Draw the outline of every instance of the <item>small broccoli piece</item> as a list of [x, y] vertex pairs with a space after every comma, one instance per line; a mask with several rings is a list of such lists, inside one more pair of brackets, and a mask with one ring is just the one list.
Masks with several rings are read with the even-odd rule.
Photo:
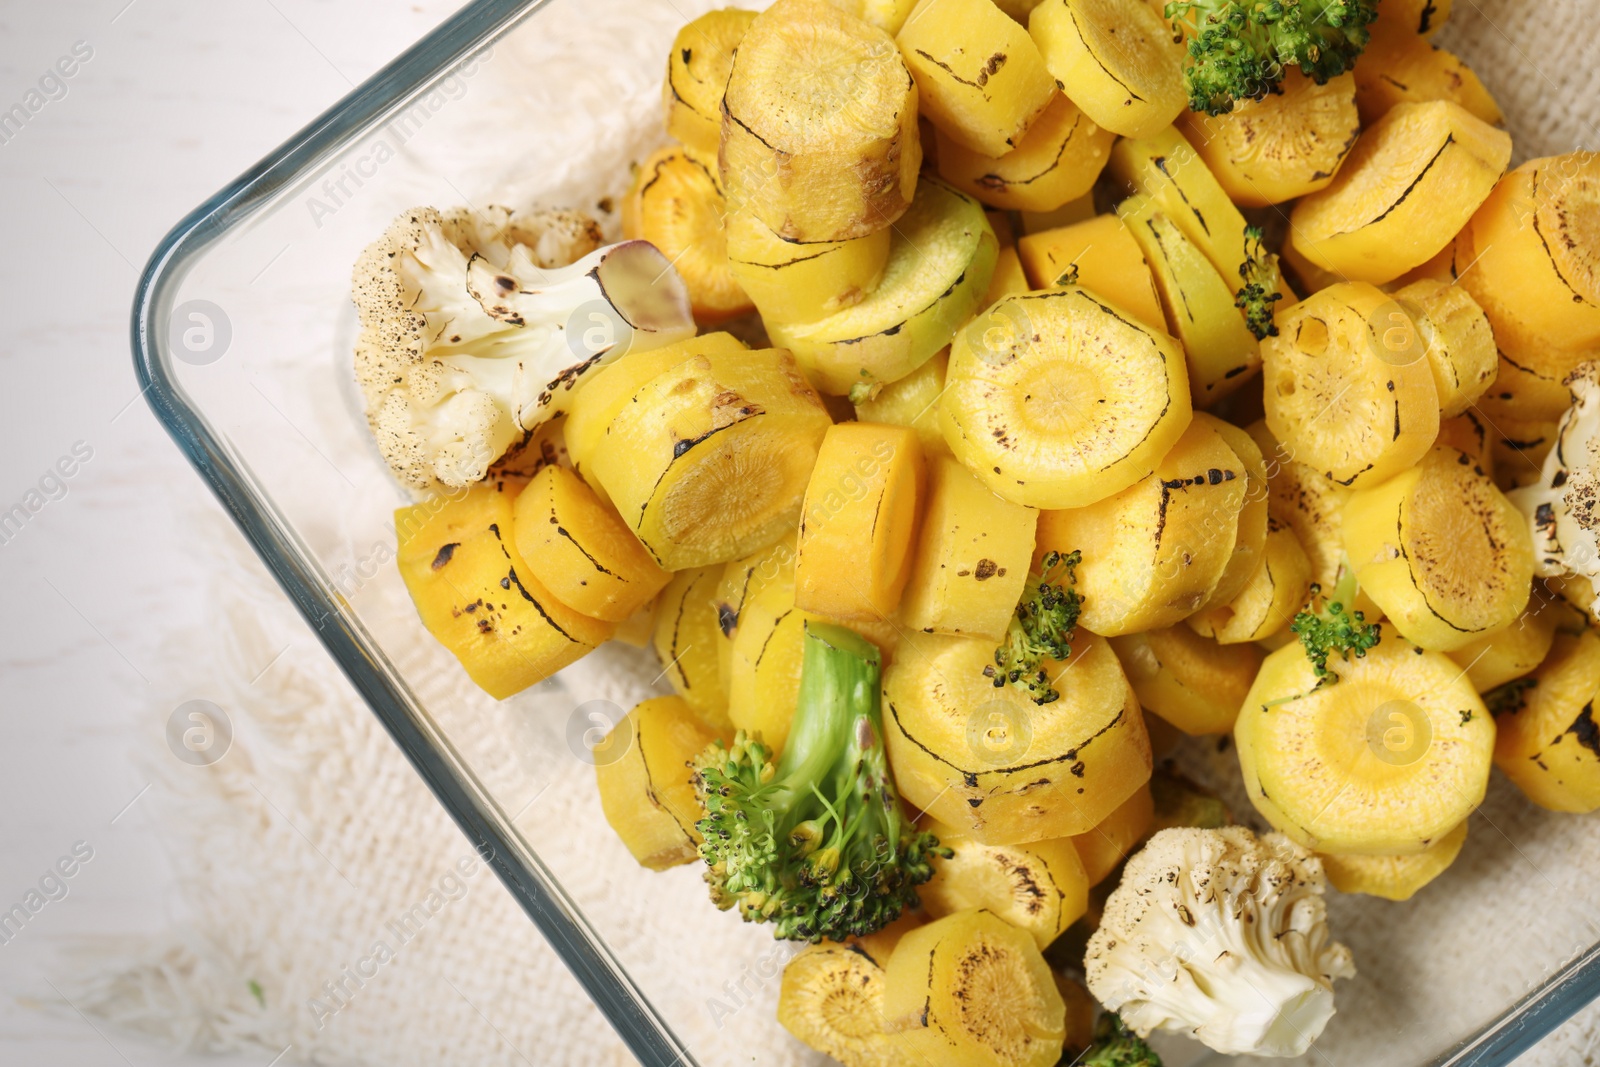
[[1283, 294], [1276, 290], [1275, 272], [1262, 243], [1262, 232], [1259, 227], [1251, 226], [1245, 230], [1246, 260], [1241, 264], [1240, 274], [1245, 284], [1236, 295], [1236, 306], [1244, 312], [1248, 328], [1258, 340], [1279, 335], [1275, 324], [1273, 304], [1283, 299]]
[[1314, 582], [1311, 587], [1311, 604], [1295, 616], [1290, 629], [1299, 639], [1318, 679], [1316, 688], [1338, 682], [1337, 675], [1326, 666], [1330, 655], [1337, 654], [1347, 661], [1352, 656], [1362, 657], [1379, 642], [1381, 626], [1377, 623], [1366, 623], [1363, 611], [1349, 609], [1357, 593], [1357, 583], [1353, 571], [1347, 563], [1341, 566], [1340, 576], [1331, 596], [1323, 599], [1321, 608], [1315, 607], [1322, 590]]
[[830, 624], [806, 623], [799, 694], [788, 743], [775, 765], [769, 748], [740, 732], [730, 748], [718, 740], [697, 760], [695, 782], [707, 812], [698, 825], [713, 901], [723, 910], [737, 905], [745, 921], [773, 922], [777, 938], [818, 942], [872, 934], [919, 904], [915, 888], [932, 877], [931, 858], [951, 855], [931, 834], [918, 831], [902, 812], [884, 748], [880, 704], [880, 654], [875, 646], [848, 629]]
[[1529, 677], [1517, 679], [1503, 684], [1490, 690], [1482, 695], [1484, 703], [1493, 717], [1497, 717], [1521, 711], [1526, 702], [1526, 692], [1538, 686], [1538, 679]]
[[1186, 78], [1192, 110], [1217, 115], [1229, 113], [1238, 100], [1260, 100], [1276, 90], [1288, 67], [1299, 66], [1303, 74], [1322, 85], [1351, 68], [1369, 40], [1368, 26], [1377, 16], [1377, 0], [1175, 0], [1166, 5], [1165, 15], [1188, 40]]
[[1075, 585], [1075, 568], [1081, 561], [1081, 552], [1062, 553], [1051, 551], [1042, 558], [1040, 570], [1029, 575], [1023, 594], [1008, 627], [1004, 642], [995, 652], [995, 664], [983, 670], [997, 689], [1009, 684], [1024, 690], [1041, 706], [1060, 698], [1042, 664], [1045, 660], [1064, 661], [1071, 655], [1071, 644], [1084, 598], [1069, 586]]
[[1096, 1022], [1093, 1043], [1075, 1062], [1078, 1067], [1163, 1067], [1163, 1062], [1145, 1041], [1129, 1030], [1115, 1012], [1103, 1012]]

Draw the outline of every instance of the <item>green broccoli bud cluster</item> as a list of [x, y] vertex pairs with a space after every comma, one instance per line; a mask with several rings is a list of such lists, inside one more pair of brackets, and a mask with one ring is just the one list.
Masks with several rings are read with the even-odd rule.
[[1111, 1012], [1103, 1012], [1097, 1021], [1092, 1046], [1074, 1061], [1078, 1067], [1162, 1067], [1162, 1060], [1147, 1043], [1127, 1028], [1118, 1015]]
[[1288, 68], [1295, 66], [1320, 85], [1350, 69], [1370, 39], [1367, 27], [1377, 16], [1377, 0], [1176, 0], [1167, 4], [1165, 14], [1188, 39], [1186, 77], [1192, 110], [1217, 115], [1229, 113], [1238, 100], [1260, 100], [1276, 90]]
[[1336, 654], [1346, 660], [1362, 657], [1380, 641], [1381, 624], [1367, 623], [1363, 612], [1349, 609], [1357, 593], [1357, 582], [1347, 563], [1341, 569], [1339, 580], [1331, 596], [1325, 599], [1320, 608], [1314, 608], [1322, 589], [1314, 582], [1311, 587], [1312, 604], [1297, 614], [1289, 628], [1299, 639], [1318, 679], [1316, 688], [1338, 682], [1338, 677], [1327, 665], [1330, 656]]
[[1527, 700], [1527, 691], [1538, 686], [1537, 678], [1526, 677], [1507, 682], [1490, 690], [1482, 695], [1485, 704], [1492, 716], [1496, 717], [1521, 711]]
[[992, 679], [996, 689], [1009, 684], [1026, 691], [1038, 705], [1049, 704], [1060, 696], [1043, 665], [1045, 661], [1064, 662], [1071, 654], [1071, 646], [1083, 600], [1075, 588], [1075, 568], [1081, 561], [1081, 551], [1068, 554], [1052, 551], [1042, 558], [1039, 571], [1030, 574], [1002, 644], [996, 649], [994, 665], [985, 668], [984, 674]]
[[776, 763], [769, 748], [740, 731], [731, 746], [715, 741], [695, 763], [695, 783], [707, 813], [698, 823], [712, 900], [724, 910], [737, 906], [745, 921], [772, 923], [776, 938], [814, 942], [868, 935], [919, 904], [915, 888], [932, 877], [931, 859], [951, 855], [931, 834], [918, 831], [902, 812], [883, 743], [880, 697], [880, 657], [876, 647], [849, 629], [826, 624], [806, 624], [799, 697], [788, 741]]

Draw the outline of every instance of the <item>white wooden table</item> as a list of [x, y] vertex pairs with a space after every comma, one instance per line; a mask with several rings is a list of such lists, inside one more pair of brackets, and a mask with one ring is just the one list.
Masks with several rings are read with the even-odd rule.
[[[183, 918], [158, 835], [140, 811], [146, 785], [137, 760], [167, 758], [163, 736], [148, 727], [151, 694], [182, 680], [151, 676], [167, 634], [198, 617], [205, 576], [195, 561], [200, 535], [178, 518], [216, 505], [139, 398], [127, 345], [129, 309], [137, 272], [155, 243], [175, 221], [449, 14], [451, 0], [379, 3], [375, 0], [83, 0], [47, 3], [0, 0], [0, 308], [0, 521], [12, 511], [12, 525], [0, 525], [0, 812], [0, 913], [23, 901], [64, 856], [93, 851], [69, 878], [46, 884], [53, 895], [0, 950], [0, 1064], [265, 1064], [265, 1058], [187, 1059], [67, 1013], [44, 1014], [18, 998], [47, 991], [62, 950], [77, 944], [104, 951], [120, 937], [154, 931]], [[292, 654], [322, 656], [309, 642]]]
[[[158, 240], [177, 220], [437, 24], [457, 6], [452, 0], [210, 0], [77, 0], [48, 3], [0, 0], [0, 297], [9, 323], [0, 332], [0, 514], [20, 504], [26, 513], [0, 522], [0, 912], [20, 903], [75, 845], [91, 854], [15, 935], [0, 943], [0, 1065], [237, 1064], [263, 1067], [270, 1057], [186, 1058], [67, 1013], [47, 1014], [25, 1002], [63, 974], [62, 952], [75, 946], [108, 952], [120, 937], [155, 932], [183, 916], [157, 830], [144, 817], [140, 760], [171, 759], [150, 715], [151, 700], [183, 680], [161, 676], [154, 665], [168, 633], [197, 619], [205, 576], [195, 562], [200, 534], [177, 518], [218, 507], [138, 396], [128, 342], [129, 311], [138, 271]], [[324, 656], [309, 640], [291, 655]]]

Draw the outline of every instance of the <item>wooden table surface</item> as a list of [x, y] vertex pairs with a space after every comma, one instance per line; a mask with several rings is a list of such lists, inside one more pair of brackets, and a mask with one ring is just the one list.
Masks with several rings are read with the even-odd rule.
[[[41, 1065], [264, 1064], [269, 1057], [185, 1058], [66, 1013], [43, 1013], [25, 999], [49, 990], [64, 949], [112, 950], [119, 938], [158, 931], [183, 916], [159, 837], [140, 809], [147, 783], [139, 761], [171, 758], [149, 712], [153, 695], [182, 685], [155, 668], [168, 635], [198, 618], [205, 575], [196, 561], [201, 534], [186, 517], [218, 506], [140, 400], [127, 345], [129, 310], [138, 271], [156, 242], [179, 218], [339, 98], [454, 9], [450, 0], [381, 3], [371, 0], [80, 0], [68, 4], [3, 0], [0, 4], [0, 301], [9, 322], [0, 329], [0, 524], [0, 606], [0, 812], [0, 912], [20, 901], [74, 846], [93, 855], [0, 951], [0, 1063]], [[309, 641], [293, 655], [325, 655]]]
[[[167, 636], [197, 619], [206, 578], [196, 561], [201, 535], [186, 518], [219, 507], [140, 399], [128, 346], [129, 312], [138, 271], [170, 226], [455, 10], [452, 0], [380, 3], [375, 0], [83, 0], [66, 4], [7, 0], [0, 4], [0, 301], [11, 324], [0, 331], [0, 516], [0, 605], [0, 812], [0, 912], [21, 901], [73, 846], [93, 854], [20, 931], [0, 945], [0, 1064], [37, 1065], [265, 1064], [270, 1057], [183, 1057], [120, 1033], [100, 1030], [69, 1011], [45, 1013], [27, 1003], [63, 974], [65, 951], [113, 952], [120, 938], [158, 932], [183, 916], [157, 829], [143, 816], [141, 762], [170, 758], [150, 704], [184, 682], [156, 669]], [[308, 640], [291, 655], [326, 655]]]

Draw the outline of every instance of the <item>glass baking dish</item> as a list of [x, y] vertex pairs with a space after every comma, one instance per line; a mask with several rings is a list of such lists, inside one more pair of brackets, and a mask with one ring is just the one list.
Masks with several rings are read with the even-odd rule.
[[[392, 509], [407, 502], [369, 441], [349, 364], [356, 323], [347, 298], [350, 264], [398, 212], [417, 204], [539, 203], [591, 210], [615, 233], [614, 204], [627, 185], [629, 164], [658, 142], [661, 63], [677, 26], [714, 5], [704, 0], [477, 0], [189, 216], [159, 246], [143, 274], [133, 314], [133, 352], [149, 403], [408, 758], [640, 1059], [648, 1067], [824, 1062], [783, 1033], [773, 1017], [780, 968], [791, 948], [710, 908], [693, 866], [654, 875], [633, 864], [602, 820], [583, 734], [661, 685], [658, 665], [642, 650], [609, 647], [509, 702], [490, 702], [422, 630], [393, 565]], [[1334, 931], [1354, 949], [1361, 976], [1339, 987], [1339, 1014], [1305, 1062], [1349, 1066], [1506, 1064], [1600, 992], [1600, 931], [1585, 822], [1534, 810], [1497, 776], [1460, 862], [1416, 900], [1400, 906], [1364, 897], [1332, 899]], [[1207, 743], [1178, 752], [1179, 765], [1225, 792], [1235, 789], [1232, 756]], [[1181, 1042], [1163, 1046], [1173, 1067], [1226, 1061]], [[1234, 795], [1236, 817], [1254, 814]]]

